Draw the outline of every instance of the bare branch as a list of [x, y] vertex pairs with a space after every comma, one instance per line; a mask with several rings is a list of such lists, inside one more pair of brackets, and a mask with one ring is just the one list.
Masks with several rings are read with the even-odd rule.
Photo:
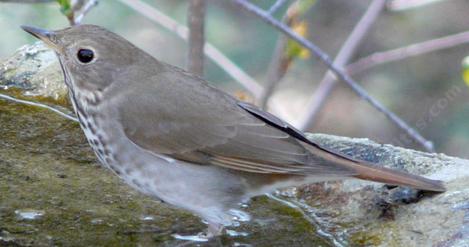
[[451, 48], [460, 45], [469, 43], [469, 31], [463, 32], [447, 36], [418, 43], [413, 44], [395, 49], [374, 53], [370, 55], [360, 59], [350, 64], [346, 68], [347, 72], [351, 75], [361, 72], [375, 66], [387, 63], [405, 59], [411, 57], [420, 55], [444, 49]]
[[396, 115], [384, 107], [380, 102], [373, 98], [355, 81], [343, 71], [344, 70], [334, 64], [329, 56], [321, 50], [318, 46], [295, 33], [284, 24], [271, 16], [265, 11], [245, 0], [234, 0], [232, 1], [246, 10], [252, 13], [277, 29], [309, 50], [325, 63], [329, 68], [340, 80], [344, 82], [358, 95], [363, 99], [369, 102], [374, 107], [381, 112], [411, 137], [428, 150], [433, 150], [433, 146], [431, 142], [427, 140], [400, 118]]
[[[263, 93], [259, 100], [259, 104], [262, 109], [267, 109], [267, 105], [271, 96], [275, 90], [276, 87], [286, 73], [293, 59], [285, 54], [285, 50], [287, 46], [289, 38], [281, 34], [278, 38], [277, 43], [268, 68], [266, 79], [266, 84], [264, 88]], [[282, 19], [283, 22], [291, 28], [294, 19], [298, 18], [299, 12], [299, 0], [290, 5], [285, 15]], [[269, 10], [269, 13], [275, 12], [271, 10], [282, 0], [278, 0]]]
[[97, 0], [89, 0], [85, 2], [80, 6], [78, 7], [73, 6], [72, 9], [73, 9], [73, 13], [74, 19], [72, 25], [80, 24], [85, 15], [95, 6], [99, 3], [98, 2]]
[[33, 3], [43, 3], [55, 1], [57, 0], [0, 0], [0, 2], [4, 2], [19, 3], [24, 3], [28, 4]]
[[[221, 52], [211, 44], [206, 42], [204, 47], [204, 51], [208, 58], [209, 58], [231, 76], [235, 80], [240, 83], [243, 87], [257, 99], [259, 98], [263, 90], [259, 83], [242, 70]], [[117, 0], [129, 7], [168, 30], [175, 33], [181, 38], [187, 41], [189, 32], [187, 27], [178, 23], [155, 8], [140, 0]]]
[[78, 122], [78, 119], [75, 117], [61, 111], [57, 109], [52, 107], [45, 104], [35, 102], [19, 99], [3, 94], [0, 93], [0, 98], [3, 99], [18, 103], [34, 106], [46, 109], [51, 111], [61, 116], [73, 121]]
[[[98, 0], [76, 0], [72, 2], [71, 10], [66, 16], [71, 26], [75, 25], [80, 24], [85, 15], [95, 6], [98, 4]], [[0, 2], [24, 3], [45, 3], [54, 2], [57, 0], [0, 0]]]
[[69, 21], [70, 25], [72, 26], [80, 24], [80, 23], [86, 14], [90, 11], [92, 7], [96, 6], [99, 2], [96, 0], [74, 0], [76, 1], [71, 1], [71, 6], [69, 10], [67, 9], [64, 13]]
[[[386, 0], [373, 0], [359, 22], [358, 22], [338, 53], [334, 61], [335, 66], [343, 68], [348, 63], [362, 41], [377, 19], [384, 8]], [[337, 84], [336, 78], [332, 72], [328, 71], [320, 82], [318, 87], [313, 94], [306, 108], [308, 112], [304, 116], [300, 123], [299, 128], [304, 130], [311, 129], [317, 119], [317, 116], [331, 93]]]
[[287, 2], [289, 1], [287, 0], [277, 0], [271, 7], [268, 11], [268, 13], [272, 15], [273, 14], [279, 9]]
[[408, 10], [408, 9], [420, 7], [438, 2], [440, 2], [443, 0], [392, 0], [387, 2], [387, 9], [391, 10], [392, 11], [399, 11]]
[[203, 76], [204, 70], [204, 45], [205, 41], [204, 32], [205, 6], [206, 5], [205, 0], [191, 0], [188, 13], [189, 39], [189, 47], [187, 63], [187, 70], [199, 76]]
[[285, 59], [282, 59], [284, 54], [288, 39], [283, 35], [278, 38], [276, 46], [273, 54], [271, 60], [267, 73], [266, 80], [266, 84], [264, 88], [263, 92], [259, 100], [259, 106], [263, 109], [267, 109], [267, 104], [276, 87], [287, 71], [286, 67], [287, 67]]

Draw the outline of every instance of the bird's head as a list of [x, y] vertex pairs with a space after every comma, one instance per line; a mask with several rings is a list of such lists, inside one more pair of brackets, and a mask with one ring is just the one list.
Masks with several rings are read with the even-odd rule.
[[50, 31], [38, 28], [27, 26], [21, 26], [24, 30], [42, 41], [56, 52], [59, 59], [66, 78], [67, 85], [73, 89], [78, 89], [90, 91], [103, 90], [107, 87], [114, 81], [116, 77], [122, 75], [131, 65], [135, 64], [143, 52], [121, 37], [101, 27], [93, 25], [79, 25], [55, 31]]

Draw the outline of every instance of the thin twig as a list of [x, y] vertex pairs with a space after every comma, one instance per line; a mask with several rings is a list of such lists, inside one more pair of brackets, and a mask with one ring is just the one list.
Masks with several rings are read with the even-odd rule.
[[[204, 47], [204, 51], [208, 58], [209, 58], [220, 67], [237, 82], [238, 82], [257, 99], [259, 98], [263, 89], [261, 85], [241, 69], [221, 52], [211, 44], [206, 42]], [[117, 0], [131, 8], [147, 18], [167, 29], [177, 34], [181, 38], [187, 41], [188, 39], [188, 28], [183, 25], [181, 25], [152, 6], [140, 0]]]
[[78, 9], [74, 10], [73, 11], [74, 18], [74, 22], [72, 25], [80, 24], [85, 15], [95, 6], [99, 3], [98, 2], [97, 0], [88, 0], [83, 6]]
[[0, 0], [0, 2], [4, 2], [19, 3], [24, 3], [28, 4], [33, 3], [43, 3], [55, 1], [57, 0]]
[[438, 3], [436, 2], [440, 2], [443, 0], [392, 0], [387, 2], [387, 9], [391, 11], [401, 11], [424, 6], [431, 4]]
[[354, 62], [350, 64], [346, 67], [347, 72], [351, 75], [361, 72], [375, 66], [395, 61], [402, 60], [407, 58], [424, 54], [440, 50], [454, 47], [460, 45], [469, 43], [469, 31], [459, 33], [443, 37], [425, 41], [394, 49], [386, 51], [378, 52], [372, 54], [368, 56], [361, 58]]
[[428, 150], [433, 150], [433, 143], [427, 140], [400, 118], [392, 112], [387, 109], [378, 101], [373, 98], [355, 81], [349, 76], [339, 67], [334, 64], [330, 57], [317, 46], [294, 32], [281, 22], [275, 19], [266, 12], [258, 7], [244, 0], [234, 0], [232, 1], [246, 10], [252, 13], [260, 18], [297, 42], [309, 50], [325, 63], [329, 68], [339, 79], [347, 84], [357, 94], [363, 99], [369, 102], [374, 107], [381, 112], [411, 137]]
[[204, 45], [205, 41], [204, 32], [205, 6], [205, 0], [191, 0], [189, 4], [188, 18], [189, 34], [189, 47], [188, 52], [187, 67], [188, 71], [200, 76], [203, 76], [204, 70]]
[[[66, 16], [71, 26], [75, 25], [80, 24], [85, 15], [95, 6], [98, 4], [98, 0], [77, 0], [73, 2], [73, 7], [72, 5], [70, 13]], [[0, 0], [0, 2], [24, 3], [46, 3], [55, 1], [57, 0]]]
[[95, 6], [98, 4], [98, 0], [76, 0], [71, 2], [72, 5], [69, 10], [68, 10], [64, 13], [69, 21], [70, 25], [72, 26], [80, 24], [85, 15]]
[[[277, 43], [270, 62], [267, 72], [266, 81], [263, 92], [259, 100], [259, 106], [263, 109], [267, 109], [267, 105], [271, 96], [275, 90], [278, 84], [284, 76], [287, 71], [292, 59], [285, 56], [285, 50], [288, 43], [288, 38], [284, 35], [280, 35], [277, 40]], [[294, 9], [298, 7], [298, 0], [296, 2], [290, 5], [284, 16], [281, 20], [287, 25], [291, 27], [292, 21], [299, 14], [290, 14], [298, 11]], [[276, 5], [280, 4], [281, 0], [279, 0], [269, 9], [269, 13], [275, 12], [272, 10]]]
[[[337, 67], [343, 68], [350, 60], [366, 35], [373, 25], [383, 10], [386, 2], [386, 0], [373, 0], [364, 14], [352, 31], [335, 58], [334, 63]], [[307, 107], [306, 108], [308, 111], [300, 122], [299, 128], [303, 130], [311, 129], [317, 119], [317, 116], [331, 93], [337, 84], [336, 76], [330, 71], [327, 72], [321, 81], [310, 99]]]
[[268, 12], [271, 16], [273, 14], [279, 9], [287, 2], [289, 1], [287, 0], [277, 0], [270, 8], [268, 11]]
[[269, 101], [270, 97], [273, 93], [278, 84], [286, 72], [286, 67], [287, 67], [285, 59], [282, 59], [285, 52], [285, 47], [289, 39], [282, 34], [278, 39], [273, 55], [272, 54], [271, 62], [268, 68], [266, 79], [266, 83], [264, 88], [263, 93], [260, 97], [259, 102], [259, 106], [263, 109], [267, 109], [267, 105]]
[[0, 98], [18, 103], [34, 106], [46, 109], [51, 111], [61, 116], [73, 121], [78, 122], [78, 119], [75, 117], [61, 111], [57, 109], [52, 107], [45, 104], [30, 101], [14, 98], [14, 97], [3, 94], [0, 93]]

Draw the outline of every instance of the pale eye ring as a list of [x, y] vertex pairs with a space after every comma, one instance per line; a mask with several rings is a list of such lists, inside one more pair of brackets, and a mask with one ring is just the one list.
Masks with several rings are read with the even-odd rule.
[[82, 48], [77, 51], [77, 57], [80, 62], [84, 64], [90, 63], [94, 59], [95, 55], [93, 50], [84, 48]]

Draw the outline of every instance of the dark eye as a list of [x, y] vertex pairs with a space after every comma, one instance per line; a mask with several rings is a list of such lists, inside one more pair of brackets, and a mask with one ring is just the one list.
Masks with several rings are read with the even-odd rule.
[[84, 63], [88, 63], [92, 61], [94, 57], [94, 52], [92, 50], [88, 49], [79, 49], [77, 53], [77, 57], [80, 62]]

